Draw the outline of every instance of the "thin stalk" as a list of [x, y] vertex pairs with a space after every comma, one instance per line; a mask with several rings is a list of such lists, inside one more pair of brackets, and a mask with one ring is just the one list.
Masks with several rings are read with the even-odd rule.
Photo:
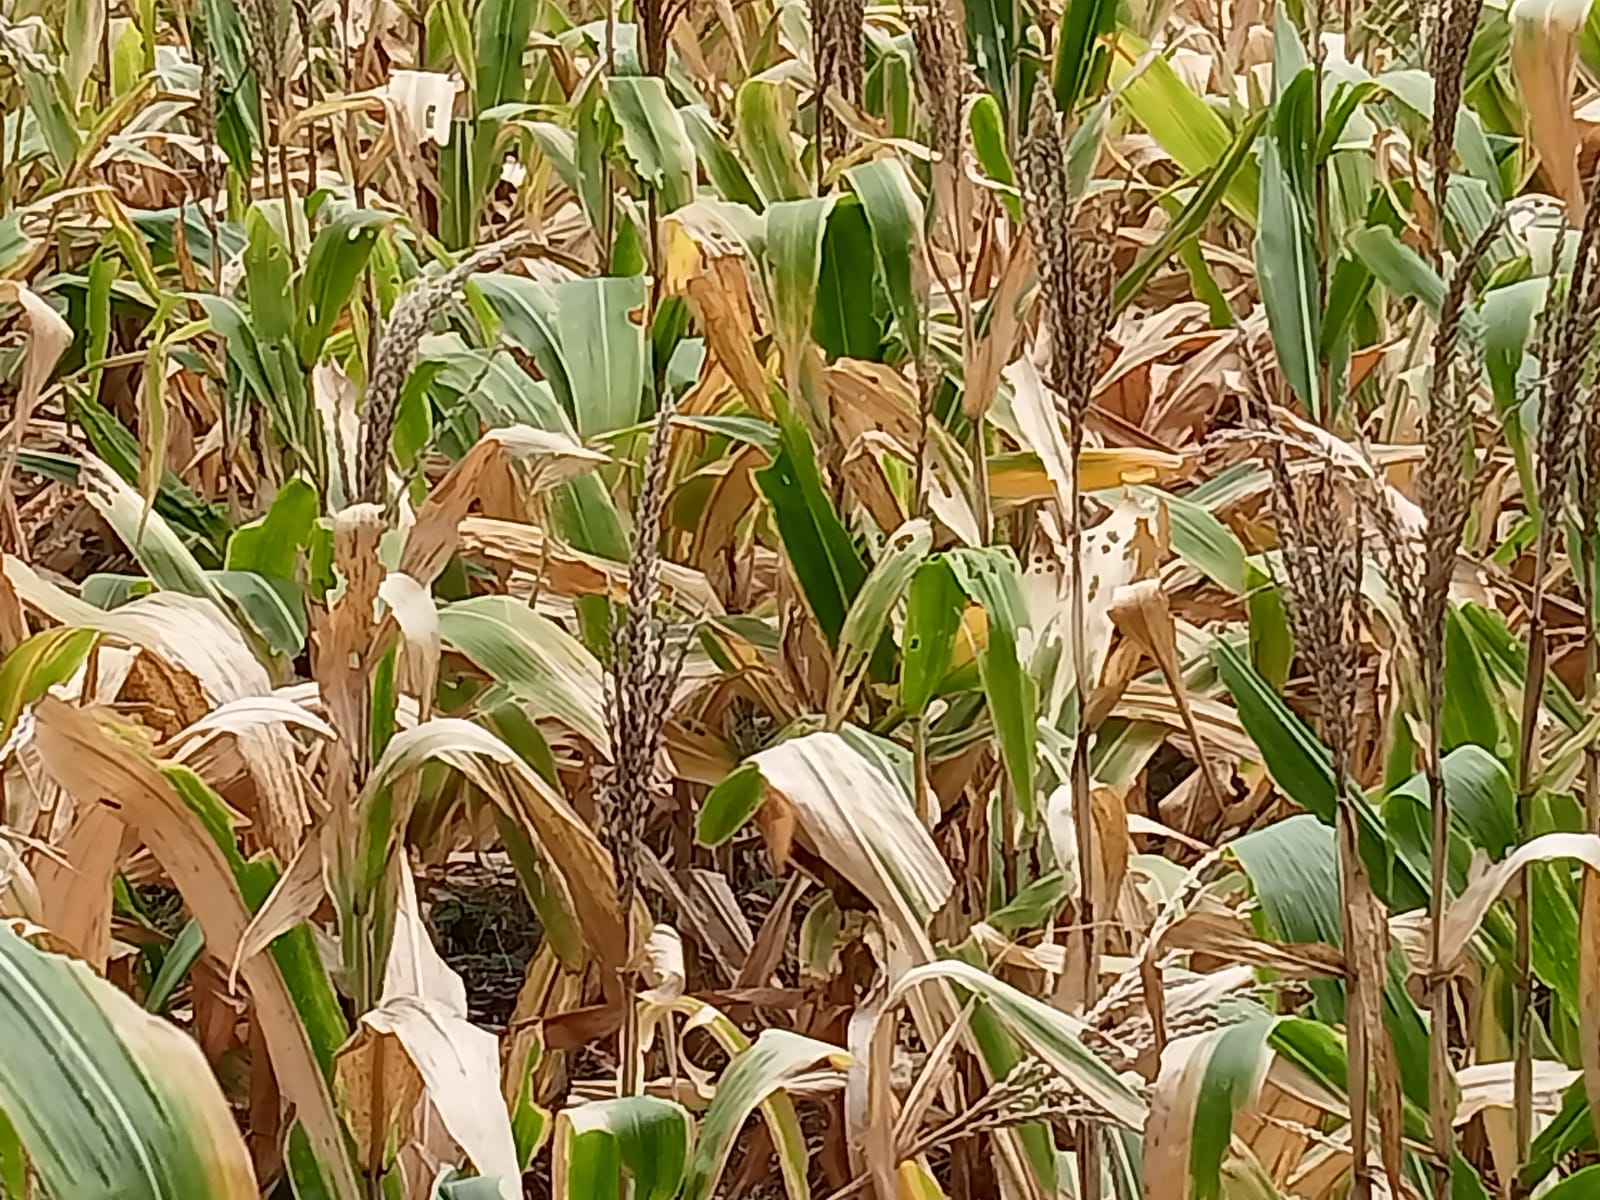
[[1440, 705], [1433, 704], [1429, 714], [1425, 769], [1431, 806], [1430, 935], [1431, 979], [1429, 993], [1430, 1027], [1429, 1085], [1431, 1136], [1435, 1158], [1433, 1174], [1435, 1200], [1449, 1200], [1452, 1162], [1454, 1149], [1453, 1104], [1445, 1102], [1452, 1075], [1449, 1053], [1449, 1009], [1450, 987], [1443, 945], [1443, 919], [1447, 887], [1449, 812], [1444, 791]]
[[1342, 933], [1350, 974], [1346, 995], [1347, 1090], [1350, 1105], [1352, 1170], [1351, 1200], [1369, 1200], [1374, 1188], [1369, 1160], [1370, 1120], [1368, 1013], [1370, 991], [1359, 949], [1364, 934], [1358, 927], [1358, 905], [1365, 903], [1366, 886], [1360, 863], [1355, 815], [1347, 791], [1346, 765], [1336, 751], [1334, 769], [1335, 794], [1340, 798], [1337, 817], [1339, 861], [1343, 899]]
[[[961, 162], [950, 163], [951, 203], [954, 217], [956, 261], [960, 279], [955, 294], [962, 330], [963, 382], [972, 379], [976, 344], [975, 323], [970, 290], [970, 230], [961, 178]], [[973, 456], [975, 515], [982, 539], [986, 543], [991, 539], [992, 519], [987, 463], [987, 441], [984, 427], [987, 398], [979, 397], [973, 411], [979, 412], [975, 418], [972, 442]]]
[[[21, 104], [16, 107], [18, 117], [13, 132], [13, 139], [8, 161], [16, 174], [15, 185], [20, 187], [21, 177], [21, 152], [23, 127], [24, 123], [21, 119]], [[0, 170], [0, 213], [8, 211], [12, 202], [13, 178]], [[0, 125], [0, 142], [3, 142], [3, 125]], [[0, 154], [5, 153], [0, 146]]]
[[932, 421], [932, 401], [933, 389], [926, 377], [928, 373], [926, 362], [916, 365], [916, 375], [918, 384], [919, 418], [918, 437], [913, 475], [912, 512], [915, 517], [926, 517], [928, 510], [926, 487], [926, 471], [930, 422]]
[[[1318, 311], [1327, 312], [1329, 237], [1326, 174], [1314, 161], [1312, 165], [1317, 290], [1318, 294]], [[1313, 156], [1322, 140], [1325, 51], [1322, 34], [1326, 16], [1324, 0], [1318, 0], [1312, 9], [1312, 79], [1313, 95], [1311, 112]], [[1324, 411], [1321, 415], [1324, 422], [1332, 422], [1332, 400], [1325, 382], [1318, 400]]]
[[[1081, 985], [1082, 1002], [1086, 1013], [1093, 1009], [1099, 997], [1099, 964], [1102, 939], [1093, 889], [1096, 842], [1089, 769], [1087, 708], [1092, 686], [1088, 657], [1083, 550], [1084, 503], [1081, 488], [1081, 457], [1083, 422], [1081, 415], [1072, 425], [1072, 466], [1068, 499], [1069, 543], [1069, 618], [1073, 641], [1072, 661], [1075, 695], [1072, 755], [1070, 765], [1079, 880], [1078, 919], [1083, 929], [1085, 955]], [[1080, 1193], [1084, 1200], [1099, 1200], [1101, 1189], [1099, 1128], [1083, 1124], [1079, 1130], [1078, 1154]]]
[[692, 881], [694, 838], [695, 806], [691, 792], [686, 782], [680, 779], [674, 781], [674, 797], [677, 819], [673, 829], [674, 875], [679, 888], [687, 894]]
[[1429, 1038], [1430, 1135], [1434, 1153], [1432, 1189], [1436, 1200], [1448, 1200], [1451, 1187], [1451, 1165], [1455, 1153], [1453, 1075], [1449, 1055], [1449, 1008], [1451, 977], [1443, 946], [1443, 920], [1448, 893], [1449, 803], [1442, 767], [1443, 665], [1450, 576], [1468, 513], [1468, 487], [1462, 474], [1464, 459], [1471, 456], [1471, 419], [1467, 397], [1459, 393], [1454, 375], [1462, 314], [1472, 273], [1496, 232], [1499, 222], [1492, 222], [1457, 263], [1441, 312], [1433, 348], [1433, 377], [1428, 393], [1424, 435], [1425, 450], [1420, 499], [1427, 521], [1420, 562], [1403, 560], [1402, 546], [1407, 540], [1394, 531], [1385, 532], [1406, 608], [1415, 614], [1412, 634], [1423, 677], [1427, 732], [1423, 769], [1428, 782], [1431, 823]]
[[[0, 218], [4, 217], [9, 210], [9, 194], [8, 157], [5, 136], [4, 120], [0, 118]], [[21, 114], [18, 110], [18, 120], [20, 125]], [[7, 105], [8, 110], [12, 107]]]
[[[1597, 592], [1600, 588], [1595, 552], [1596, 526], [1593, 511], [1584, 514], [1580, 553], [1584, 617], [1585, 712], [1596, 713], [1600, 696], [1600, 615], [1597, 611]], [[1593, 994], [1587, 987], [1597, 973], [1593, 964], [1600, 911], [1600, 884], [1592, 872], [1584, 871], [1580, 895], [1580, 931], [1579, 967], [1580, 989], [1585, 995]], [[1588, 1090], [1591, 1118], [1600, 1134], [1600, 1091], [1592, 1085], [1600, 1073], [1600, 1043], [1592, 1027], [1596, 1019], [1586, 1013], [1580, 1019], [1581, 1062]], [[1600, 833], [1600, 749], [1592, 745], [1585, 752], [1582, 784], [1586, 826], [1590, 833]], [[1587, 488], [1594, 489], [1600, 481], [1585, 480]]]
[[[1519, 838], [1527, 833], [1538, 716], [1547, 668], [1547, 631], [1543, 613], [1551, 547], [1550, 525], [1560, 518], [1557, 510], [1546, 512], [1536, 545], [1531, 617], [1529, 627], [1527, 669], [1525, 673], [1517, 777]], [[1525, 1162], [1532, 1135], [1532, 1031], [1531, 912], [1526, 870], [1522, 871], [1515, 900], [1515, 1016], [1513, 1098], [1516, 1162]], [[1513, 1185], [1513, 1195], [1524, 1192], [1520, 1181]]]
[[284, 86], [284, 93], [278, 103], [276, 151], [288, 248], [291, 265], [298, 268], [299, 258], [297, 222], [295, 218], [295, 194], [290, 172], [288, 154], [288, 130], [290, 114], [292, 110], [287, 81]]
[[[619, 1095], [634, 1096], [641, 1093], [640, 1034], [640, 1022], [638, 998], [638, 978], [632, 970], [624, 970], [620, 977], [623, 1019], [618, 1034], [619, 1072]], [[631, 910], [623, 915], [627, 945], [634, 945], [636, 935], [635, 924]]]
[[[813, 94], [812, 111], [813, 128], [812, 135], [814, 182], [817, 193], [821, 195], [823, 191], [826, 164], [825, 131], [827, 120], [826, 98], [828, 87], [827, 73], [819, 70]], [[812, 19], [815, 24], [821, 20], [819, 13], [821, 5], [812, 4]], [[813, 29], [814, 40], [820, 43], [820, 30]]]
[[927, 719], [925, 714], [920, 714], [910, 720], [916, 808], [919, 818], [925, 827], [932, 828], [933, 816], [928, 798], [931, 789], [927, 740]]
[[[602, 163], [604, 180], [601, 209], [599, 216], [599, 256], [604, 273], [611, 273], [614, 252], [615, 200], [615, 175], [608, 156]], [[606, 0], [604, 36], [604, 55], [603, 78], [608, 79], [615, 74], [615, 50], [618, 0]], [[590, 86], [601, 86], [597, 81]]]
[[[1585, 678], [1584, 700], [1586, 712], [1594, 713], [1600, 705], [1600, 595], [1600, 566], [1595, 553], [1596, 539], [1600, 534], [1591, 512], [1583, 530], [1580, 554], [1580, 565], [1583, 581]], [[1600, 748], [1591, 744], [1586, 753], [1584, 780], [1585, 812], [1589, 830], [1600, 834]], [[1590, 874], [1584, 873], [1585, 882], [1589, 882]]]
[[992, 540], [993, 523], [987, 465], [988, 461], [987, 444], [986, 417], [980, 414], [974, 418], [969, 449], [973, 479], [974, 514], [982, 544], [988, 545]]

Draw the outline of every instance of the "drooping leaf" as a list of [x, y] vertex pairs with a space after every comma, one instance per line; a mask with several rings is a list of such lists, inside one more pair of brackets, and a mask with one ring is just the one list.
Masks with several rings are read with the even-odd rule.
[[250, 1159], [223, 1094], [196, 1043], [166, 1020], [144, 1012], [131, 998], [91, 973], [85, 965], [35, 949], [8, 926], [0, 923], [0, 1019], [9, 1033], [6, 1055], [0, 1057], [0, 1102], [43, 1185], [55, 1196], [113, 1195], [131, 1200], [165, 1200], [202, 1195], [224, 1200], [247, 1200], [258, 1194]]
[[634, 1182], [634, 1195], [643, 1200], [673, 1200], [684, 1181], [695, 1125], [685, 1109], [670, 1101], [648, 1096], [633, 1096], [587, 1103], [562, 1110], [556, 1118], [553, 1194], [565, 1200], [620, 1200], [621, 1171]]
[[0, 665], [0, 743], [6, 742], [22, 710], [52, 687], [69, 679], [82, 663], [95, 641], [95, 631], [62, 626], [46, 630], [34, 635], [15, 648]]
[[683, 1200], [708, 1200], [713, 1195], [740, 1128], [758, 1105], [793, 1076], [822, 1062], [841, 1069], [850, 1063], [849, 1055], [838, 1047], [782, 1029], [768, 1029], [746, 1050], [735, 1056], [720, 1078], [715, 1096], [702, 1122], [700, 1133], [683, 1187]]
[[775, 333], [782, 353], [791, 401], [799, 399], [794, 393], [800, 388], [803, 357], [809, 345], [816, 313], [825, 233], [837, 197], [832, 196], [772, 202], [765, 211], [766, 254]]

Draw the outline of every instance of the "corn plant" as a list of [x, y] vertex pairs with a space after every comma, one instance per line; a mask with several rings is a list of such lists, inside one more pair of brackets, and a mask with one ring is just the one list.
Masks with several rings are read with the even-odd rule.
[[1403, 6], [1065, 4], [439, 0], [420, 6], [0, 0], [0, 1020], [0, 1196], [851, 1198], [1585, 1196], [1600, 1184], [1600, 750], [1596, 190], [1580, 107], [1600, 68], [1589, 18], [1548, 0]]

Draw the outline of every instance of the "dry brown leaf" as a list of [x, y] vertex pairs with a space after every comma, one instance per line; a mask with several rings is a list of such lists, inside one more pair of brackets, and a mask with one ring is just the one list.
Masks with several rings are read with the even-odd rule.
[[[87, 806], [113, 800], [122, 818], [135, 830], [179, 888], [189, 911], [200, 921], [208, 953], [226, 963], [234, 956], [251, 918], [220, 849], [138, 745], [99, 719], [48, 695], [36, 704], [37, 741], [53, 774]], [[343, 1128], [295, 1005], [271, 955], [258, 955], [240, 965], [282, 1094], [294, 1107], [340, 1200], [358, 1200], [361, 1195], [345, 1151]]]
[[994, 401], [1003, 366], [1011, 360], [1016, 348], [1021, 327], [1018, 306], [1023, 287], [1032, 266], [1031, 242], [1024, 236], [1014, 243], [989, 304], [989, 310], [993, 315], [982, 336], [974, 346], [972, 366], [963, 391], [962, 402], [963, 412], [971, 419], [986, 413]]
[[[1508, 1061], [1478, 1063], [1459, 1069], [1456, 1079], [1460, 1094], [1454, 1117], [1458, 1126], [1465, 1125], [1481, 1112], [1493, 1108], [1510, 1109], [1514, 1101], [1514, 1062]], [[1567, 1067], [1563, 1062], [1537, 1059], [1532, 1062], [1534, 1108], [1542, 1116], [1551, 1116], [1559, 1109], [1563, 1095], [1582, 1072]]]
[[126, 826], [111, 809], [96, 803], [82, 805], [79, 817], [58, 848], [65, 863], [53, 857], [43, 857], [35, 874], [40, 902], [41, 921], [97, 973], [104, 975], [111, 946], [112, 884], [122, 857]]
[[19, 304], [29, 333], [14, 413], [3, 446], [4, 461], [0, 465], [0, 495], [9, 495], [11, 473], [29, 421], [55, 365], [74, 338], [73, 329], [53, 308], [27, 286], [14, 280], [0, 280], [0, 303]]
[[764, 920], [732, 986], [745, 988], [769, 985], [780, 966], [787, 949], [794, 906], [810, 885], [810, 881], [800, 874], [793, 874], [785, 883], [783, 890]]
[[[1256, 761], [1260, 753], [1240, 723], [1237, 711], [1227, 704], [1209, 698], [1190, 696], [1188, 702], [1193, 720], [1207, 743], [1236, 761]], [[1164, 686], [1157, 687], [1135, 683], [1128, 688], [1112, 710], [1113, 716], [1162, 724], [1180, 732], [1186, 732], [1185, 723], [1176, 703]]]
[[753, 349], [758, 337], [745, 248], [733, 231], [714, 219], [714, 212], [692, 204], [665, 218], [661, 226], [666, 267], [664, 279], [666, 293], [685, 297], [716, 361], [724, 368], [748, 404], [763, 416], [771, 416], [766, 374]]
[[1579, 228], [1584, 222], [1585, 196], [1578, 163], [1581, 135], [1573, 108], [1573, 84], [1578, 55], [1578, 40], [1589, 6], [1582, 0], [1515, 0], [1508, 11], [1511, 27], [1511, 63], [1528, 123], [1528, 131], [1553, 192], [1567, 204], [1569, 222]]
[[731, 573], [733, 567], [722, 560], [734, 543], [734, 530], [749, 517], [757, 497], [754, 472], [768, 464], [769, 456], [758, 447], [747, 445], [740, 448], [721, 464], [692, 541], [688, 562], [707, 576], [716, 578], [727, 587], [733, 580], [713, 574], [720, 571], [724, 577]]
[[431, 594], [411, 576], [401, 573], [391, 573], [380, 585], [378, 594], [395, 618], [402, 635], [401, 651], [397, 667], [397, 685], [402, 692], [415, 698], [418, 705], [418, 720], [427, 720], [431, 714], [437, 685], [441, 649], [438, 613]]
[[881, 529], [894, 530], [906, 521], [905, 509], [890, 480], [886, 467], [887, 460], [893, 459], [905, 464], [909, 461], [899, 444], [887, 434], [877, 431], [868, 431], [851, 445], [841, 464], [841, 470], [852, 495], [858, 500]]
[[792, 821], [823, 860], [847, 878], [876, 906], [896, 948], [916, 962], [932, 955], [926, 932], [927, 921], [947, 900], [955, 884], [951, 872], [900, 786], [854, 749], [840, 733], [820, 732], [782, 742], [751, 756], [765, 780], [766, 798], [757, 816]]
[[[1003, 377], [1012, 388], [1011, 410], [1026, 444], [1037, 454], [1048, 482], [1063, 513], [1070, 512], [1073, 477], [1072, 454], [1063, 425], [1061, 411], [1056, 395], [1046, 387], [1031, 360], [1025, 357], [1004, 368]], [[993, 488], [993, 475], [991, 471], [991, 495]]]
[[[465, 517], [458, 526], [462, 551], [491, 561], [507, 563], [532, 575], [540, 586], [562, 596], [611, 595], [620, 600], [626, 595], [628, 565], [580, 552], [550, 538], [538, 526], [484, 517]], [[721, 614], [722, 606], [704, 573], [666, 560], [660, 566], [662, 589], [672, 601], [697, 614]]]
[[832, 416], [833, 429], [842, 445], [851, 447], [866, 434], [876, 433], [886, 436], [909, 457], [914, 454], [921, 439], [918, 403], [911, 382], [889, 365], [850, 358], [841, 358], [825, 369], [827, 385], [833, 397]]
[[20, 919], [35, 925], [43, 925], [42, 903], [34, 877], [23, 857], [11, 846], [10, 838], [0, 833], [0, 919]]
[[1345, 969], [1344, 958], [1338, 949], [1323, 943], [1287, 943], [1266, 941], [1251, 934], [1246, 920], [1231, 912], [1195, 911], [1186, 914], [1170, 926], [1158, 941], [1160, 950], [1197, 951], [1220, 958], [1270, 969], [1288, 978], [1323, 976], [1343, 977]]
[[1490, 907], [1529, 863], [1568, 859], [1581, 863], [1594, 872], [1600, 872], [1600, 835], [1589, 833], [1552, 833], [1537, 837], [1515, 849], [1502, 860], [1482, 871], [1446, 908], [1442, 918], [1441, 953], [1445, 965], [1457, 964]]
[[530, 495], [553, 487], [607, 460], [605, 456], [582, 446], [569, 435], [518, 425], [489, 430], [430, 492], [408, 533], [399, 568], [425, 588], [431, 586], [458, 547], [460, 526], [475, 502], [483, 498], [488, 479], [507, 470], [511, 462], [526, 463], [531, 476], [526, 482]]
[[1201, 1087], [1216, 1040], [1205, 1033], [1169, 1040], [1162, 1054], [1159, 1072], [1151, 1095], [1149, 1116], [1146, 1122], [1142, 1157], [1143, 1195], [1147, 1200], [1183, 1200], [1189, 1193], [1191, 1136]]
[[[357, 1032], [335, 1059], [336, 1080], [345, 1101], [362, 1160], [370, 1163], [397, 1132], [403, 1140], [422, 1142], [427, 1138], [427, 1113], [435, 1114], [446, 1132], [482, 1175], [508, 1182], [520, 1177], [510, 1119], [500, 1091], [499, 1039], [467, 1021], [465, 984], [437, 953], [423, 924], [409, 871], [402, 867], [393, 939], [379, 1006], [360, 1017]], [[373, 1113], [373, 1099], [382, 1096], [382, 1112]]]
[[[1131, 446], [1095, 447], [1085, 445], [1078, 457], [1081, 490], [1096, 491], [1127, 485], [1153, 482], [1179, 473], [1186, 463], [1183, 457], [1163, 450]], [[992, 455], [988, 463], [992, 499], [1002, 508], [1055, 499], [1056, 489], [1042, 463], [1034, 454], [1024, 453]]]
[[[209, 601], [168, 591], [142, 596], [107, 613], [49, 583], [18, 559], [7, 557], [4, 572], [24, 602], [61, 624], [99, 630], [144, 652], [128, 663], [122, 700], [136, 699], [172, 715], [171, 725], [162, 725], [147, 711], [146, 722], [177, 736], [233, 704], [267, 703], [273, 680], [251, 650], [238, 627]], [[294, 741], [278, 721], [238, 721], [234, 730], [238, 757], [229, 766], [248, 778], [248, 812], [259, 840], [286, 862], [292, 857], [310, 818], [298, 770]], [[206, 776], [216, 787], [228, 781]]]
[[228, 968], [228, 989], [234, 990], [241, 964], [264, 950], [278, 937], [312, 915], [326, 893], [323, 872], [325, 852], [321, 844], [323, 837], [315, 832], [306, 837], [292, 860], [262, 904], [256, 911], [240, 938]]
[[345, 588], [324, 614], [314, 615], [310, 644], [312, 668], [327, 720], [336, 735], [327, 750], [324, 792], [335, 832], [332, 849], [337, 856], [353, 851], [354, 835], [350, 820], [360, 781], [366, 775], [368, 736], [368, 675], [373, 661], [377, 631], [375, 614], [379, 588], [387, 573], [378, 557], [379, 545], [387, 526], [378, 505], [362, 504], [345, 508], [334, 515], [334, 557]]
[[1221, 788], [1208, 755], [1204, 738], [1194, 718], [1178, 652], [1176, 627], [1165, 592], [1157, 580], [1141, 580], [1118, 589], [1112, 600], [1110, 615], [1113, 622], [1147, 651], [1156, 662], [1168, 687], [1192, 743], [1196, 765], [1219, 810], [1226, 807]]

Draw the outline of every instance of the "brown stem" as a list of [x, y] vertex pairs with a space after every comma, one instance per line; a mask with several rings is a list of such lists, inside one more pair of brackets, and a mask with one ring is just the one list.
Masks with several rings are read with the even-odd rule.
[[[1537, 541], [1520, 730], [1517, 785], [1519, 834], [1526, 834], [1536, 747], [1537, 726], [1547, 665], [1547, 639], [1544, 615], [1545, 591], [1556, 510], [1545, 512]], [[1520, 873], [1515, 903], [1515, 1016], [1513, 1098], [1516, 1163], [1525, 1162], [1532, 1134], [1532, 1039], [1533, 1017], [1531, 957], [1531, 916], [1526, 869]], [[1520, 1195], [1526, 1192], [1519, 1181], [1512, 1181], [1511, 1195]]]
[[[8, 158], [3, 123], [0, 123], [0, 218], [4, 217], [9, 209], [9, 185], [7, 171]], [[19, 113], [19, 129], [21, 124]]]
[[[1447, 884], [1449, 816], [1442, 765], [1440, 692], [1431, 686], [1426, 770], [1432, 817], [1430, 920], [1430, 1042], [1429, 1095], [1432, 1143], [1435, 1155], [1433, 1178], [1435, 1200], [1449, 1200], [1454, 1142], [1453, 1121], [1455, 1108], [1449, 1052], [1449, 1014], [1450, 982], [1443, 950], [1443, 921]], [[1430, 675], [1439, 672], [1438, 663], [1428, 665]]]
[[673, 830], [674, 874], [679, 887], [687, 894], [691, 883], [693, 862], [695, 807], [687, 782], [681, 780], [674, 780], [674, 789], [677, 806], [677, 819]]
[[[1584, 696], [1586, 712], [1594, 713], [1600, 693], [1600, 606], [1595, 549], [1596, 530], [1595, 513], [1585, 512], [1579, 553], [1584, 612], [1585, 683]], [[1594, 948], [1600, 936], [1600, 880], [1591, 872], [1583, 872], [1580, 896], [1580, 921], [1579, 982], [1581, 995], [1593, 996], [1600, 987], [1600, 965]], [[1592, 1119], [1600, 1131], [1600, 1050], [1600, 1014], [1588, 1003], [1580, 1015], [1581, 1060]], [[1600, 833], [1600, 749], [1590, 745], [1585, 754], [1583, 780], [1586, 827], [1591, 833]], [[1600, 486], [1600, 481], [1585, 480], [1586, 490]], [[1585, 494], [1586, 509], [1592, 504], [1592, 494]]]
[[987, 465], [988, 460], [986, 427], [986, 418], [980, 414], [973, 419], [970, 452], [973, 483], [974, 514], [979, 532], [981, 544], [986, 545], [992, 543], [993, 525]]
[[298, 233], [294, 211], [295, 197], [288, 161], [288, 133], [290, 102], [287, 93], [280, 99], [277, 124], [277, 160], [287, 241], [291, 265], [297, 267], [299, 262]]
[[367, 1167], [369, 1200], [383, 1200], [383, 1158], [385, 1139], [380, 1132], [384, 1127], [384, 1092], [385, 1062], [387, 1038], [380, 1035], [375, 1040], [373, 1069], [369, 1080], [369, 1118], [371, 1142]]
[[1347, 1090], [1350, 1107], [1352, 1170], [1351, 1200], [1370, 1200], [1374, 1188], [1369, 1158], [1370, 1117], [1369, 1063], [1370, 1049], [1368, 1042], [1370, 990], [1364, 951], [1365, 932], [1360, 926], [1360, 906], [1366, 903], [1366, 883], [1361, 868], [1356, 822], [1351, 800], [1346, 794], [1347, 782], [1344, 762], [1335, 757], [1335, 787], [1338, 800], [1337, 822], [1338, 852], [1343, 902], [1342, 917], [1342, 936], [1347, 965], [1346, 1011], [1347, 1065]]
[[[1080, 464], [1083, 420], [1076, 421], [1072, 442], [1073, 460], [1068, 501], [1070, 576], [1069, 617], [1073, 638], [1073, 666], [1075, 685], [1074, 736], [1070, 766], [1079, 879], [1079, 920], [1084, 932], [1084, 960], [1081, 987], [1084, 1012], [1092, 1010], [1098, 998], [1099, 964], [1101, 941], [1093, 889], [1097, 854], [1089, 769], [1087, 709], [1092, 682], [1089, 676], [1083, 553], [1084, 506], [1081, 491]], [[1080, 1195], [1084, 1200], [1100, 1200], [1101, 1178], [1098, 1129], [1084, 1125], [1079, 1131], [1078, 1155]]]

